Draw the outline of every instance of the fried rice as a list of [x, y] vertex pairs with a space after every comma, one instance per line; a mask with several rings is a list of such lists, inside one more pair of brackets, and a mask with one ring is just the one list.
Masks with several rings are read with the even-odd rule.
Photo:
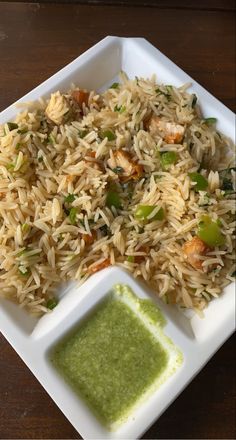
[[117, 265], [146, 281], [165, 302], [200, 311], [230, 283], [235, 279], [235, 159], [233, 142], [218, 131], [214, 117], [203, 118], [196, 95], [187, 92], [188, 85], [178, 87], [158, 84], [155, 77], [149, 79], [137, 78], [131, 80], [122, 72], [119, 83], [115, 83], [103, 93], [83, 90], [75, 86], [65, 93], [58, 91], [52, 93], [49, 99], [27, 104], [14, 120], [0, 126], [0, 293], [36, 314], [44, 313], [56, 305], [56, 292], [61, 281], [76, 280], [81, 284], [92, 274], [108, 266]]

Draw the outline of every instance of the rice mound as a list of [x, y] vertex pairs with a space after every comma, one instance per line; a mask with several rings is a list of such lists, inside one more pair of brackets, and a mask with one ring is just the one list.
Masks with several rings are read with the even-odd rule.
[[[149, 79], [137, 78], [131, 81], [122, 72], [120, 85], [115, 84], [103, 93], [90, 92], [87, 99], [80, 103], [73, 99], [73, 92], [80, 89], [74, 87], [66, 93], [56, 91], [50, 98], [29, 104], [16, 117], [14, 122], [0, 125], [0, 294], [28, 308], [32, 313], [40, 314], [48, 311], [48, 300], [54, 297], [60, 281], [77, 280], [81, 284], [93, 273], [110, 265], [117, 265], [146, 281], [164, 301], [201, 312], [213, 296], [217, 297], [225, 286], [234, 280], [235, 263], [235, 203], [234, 194], [225, 192], [221, 186], [221, 171], [234, 167], [233, 142], [216, 130], [215, 125], [203, 120], [195, 95], [186, 92], [188, 85], [179, 88], [157, 84], [155, 77]], [[214, 222], [218, 222], [225, 240], [224, 244], [207, 249], [205, 253], [198, 256], [201, 262], [199, 270], [191, 265], [183, 247], [196, 236], [202, 215], [208, 215]], [[151, 130], [150, 121], [154, 116], [165, 125], [170, 122], [184, 127], [183, 139], [179, 142], [168, 142], [160, 125], [156, 132]], [[201, 175], [207, 180], [208, 186], [206, 190], [196, 191], [188, 173], [198, 172], [201, 165]], [[137, 218], [137, 209], [139, 205], [154, 206], [153, 212], [144, 220]], [[175, 152], [177, 160], [165, 168], [162, 163], [162, 154], [166, 152]], [[133, 171], [123, 175], [124, 170], [116, 157], [122, 151]], [[108, 192], [113, 194], [120, 203], [108, 204]], [[163, 208], [164, 219], [156, 219], [156, 215]], [[236, 172], [232, 169], [232, 182]]]

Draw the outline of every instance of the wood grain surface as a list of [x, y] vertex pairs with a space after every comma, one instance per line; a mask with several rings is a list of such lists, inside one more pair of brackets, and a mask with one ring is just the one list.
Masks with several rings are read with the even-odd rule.
[[[231, 109], [235, 111], [235, 10], [233, 1], [162, 1], [146, 0], [133, 2], [117, 1], [113, 3], [96, 0], [85, 4], [40, 3], [0, 2], [0, 111], [47, 78], [105, 36], [109, 35], [130, 36], [142, 36], [146, 38]], [[172, 405], [150, 429], [143, 438], [196, 439], [232, 439], [236, 438], [235, 420], [235, 341], [232, 336], [215, 355], [202, 371]], [[0, 439], [74, 439], [80, 437], [3, 337], [0, 338]]]

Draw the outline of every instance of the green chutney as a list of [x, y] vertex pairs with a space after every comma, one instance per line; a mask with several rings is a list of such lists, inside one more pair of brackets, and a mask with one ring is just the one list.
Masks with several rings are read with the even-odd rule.
[[[114, 425], [125, 420], [139, 400], [162, 374], [166, 368], [169, 357], [168, 352], [130, 306], [122, 299], [122, 295], [110, 294], [77, 328], [53, 349], [52, 356], [52, 362], [77, 393], [83, 398], [94, 413], [108, 429], [113, 429]], [[160, 325], [160, 331], [165, 322], [159, 310], [150, 300], [139, 300], [127, 286], [123, 286], [132, 296], [140, 313], [147, 313], [147, 319], [151, 318], [151, 322]], [[119, 284], [117, 292], [125, 291]]]

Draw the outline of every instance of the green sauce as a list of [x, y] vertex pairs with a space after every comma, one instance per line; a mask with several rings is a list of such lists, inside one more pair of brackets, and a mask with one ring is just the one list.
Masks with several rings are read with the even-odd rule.
[[135, 306], [136, 311], [137, 311], [143, 316], [144, 316], [153, 324], [160, 325], [158, 326], [163, 327], [166, 325], [166, 321], [160, 310], [154, 302], [149, 299], [142, 299], [136, 296], [128, 286], [120, 285], [116, 285], [115, 290], [118, 296], [124, 299], [129, 299]]
[[[93, 313], [84, 320], [76, 330], [54, 348], [52, 358], [52, 362], [74, 389], [87, 403], [100, 420], [110, 429], [114, 429], [115, 425], [123, 421], [142, 398], [162, 376], [167, 367], [169, 359], [169, 352], [150, 330], [138, 314], [144, 314], [151, 324], [156, 324], [161, 333], [161, 328], [164, 324], [164, 319], [159, 310], [151, 301], [138, 299], [128, 287], [119, 285], [111, 295], [95, 309]], [[163, 335], [168, 344], [169, 340]], [[129, 307], [132, 302], [134, 307]]]

